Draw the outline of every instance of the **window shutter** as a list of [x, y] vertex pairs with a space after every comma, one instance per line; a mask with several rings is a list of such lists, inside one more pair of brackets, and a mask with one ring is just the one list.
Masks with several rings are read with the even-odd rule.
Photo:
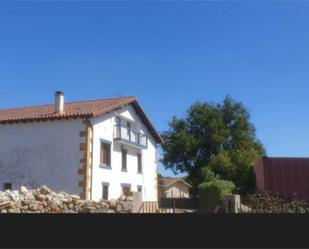
[[110, 166], [111, 162], [111, 145], [106, 143], [101, 143], [101, 158], [100, 160], [101, 164]]
[[110, 144], [106, 144], [106, 164], [109, 165], [111, 164], [111, 145]]
[[102, 195], [102, 199], [104, 200], [108, 200], [108, 185], [103, 185]]

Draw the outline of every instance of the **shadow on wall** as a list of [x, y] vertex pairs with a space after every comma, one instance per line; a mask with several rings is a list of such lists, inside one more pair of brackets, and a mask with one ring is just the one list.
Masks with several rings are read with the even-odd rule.
[[7, 155], [1, 158], [5, 158], [7, 160], [0, 160], [0, 175], [1, 189], [5, 183], [11, 183], [13, 189], [17, 189], [21, 186], [24, 185], [31, 188], [35, 188], [39, 187], [39, 183], [34, 179], [33, 174], [29, 168], [22, 165], [26, 163], [30, 160], [28, 155], [34, 152], [26, 148], [22, 150], [16, 150], [11, 153], [15, 156], [11, 156]]

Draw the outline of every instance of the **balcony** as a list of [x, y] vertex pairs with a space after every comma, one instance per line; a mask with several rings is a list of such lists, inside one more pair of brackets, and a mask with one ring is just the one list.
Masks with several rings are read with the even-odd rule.
[[137, 148], [141, 148], [146, 149], [148, 145], [148, 141], [147, 136], [141, 133], [135, 131], [127, 127], [119, 125], [116, 125], [115, 124], [113, 133], [114, 141], [118, 141], [121, 143], [129, 145]]

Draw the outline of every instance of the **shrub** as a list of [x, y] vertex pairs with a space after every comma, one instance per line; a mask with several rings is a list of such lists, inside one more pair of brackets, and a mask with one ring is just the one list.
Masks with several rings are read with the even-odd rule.
[[254, 193], [256, 194], [251, 194], [246, 196], [242, 198], [244, 204], [251, 208], [253, 213], [309, 213], [309, 208], [308, 204], [304, 201], [299, 200], [295, 198], [290, 199], [292, 200], [287, 201], [280, 198], [278, 194], [270, 193]]
[[224, 200], [224, 199], [227, 195], [231, 194], [235, 187], [234, 183], [230, 181], [215, 179], [215, 180], [203, 183], [199, 185], [199, 208], [200, 212], [213, 212], [213, 211], [217, 206], [222, 204]]

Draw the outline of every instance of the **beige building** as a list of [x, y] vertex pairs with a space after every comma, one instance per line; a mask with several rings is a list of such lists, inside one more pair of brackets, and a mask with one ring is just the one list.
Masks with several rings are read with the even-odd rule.
[[159, 182], [159, 193], [160, 197], [171, 198], [190, 198], [190, 189], [193, 187], [188, 183], [181, 178], [165, 177], [164, 177], [160, 175], [158, 176]]

